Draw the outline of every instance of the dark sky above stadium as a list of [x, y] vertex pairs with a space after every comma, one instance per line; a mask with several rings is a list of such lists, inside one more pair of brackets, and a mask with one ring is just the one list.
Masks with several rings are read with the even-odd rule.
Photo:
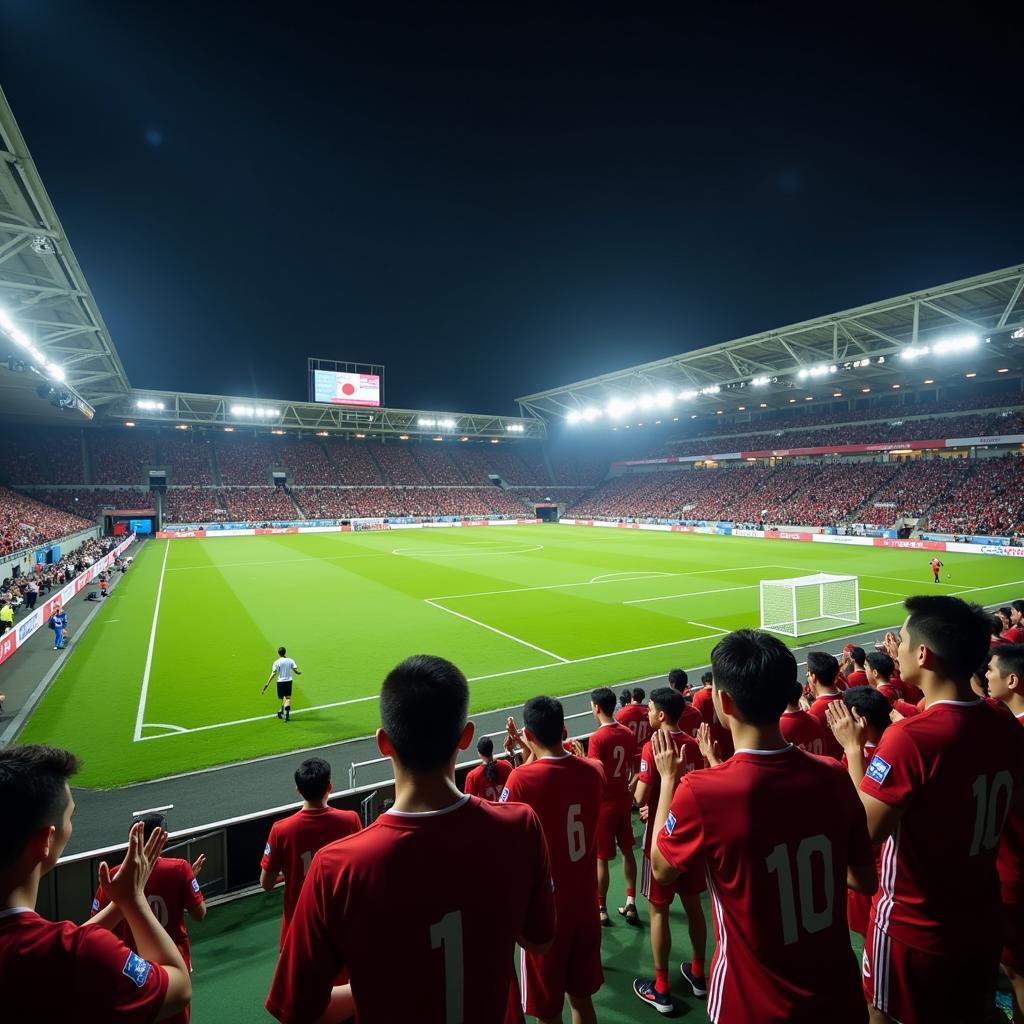
[[990, 10], [962, 5], [952, 15], [858, 5], [806, 13], [779, 5], [436, 4], [277, 4], [7, 0], [0, 4], [0, 79], [135, 386], [304, 399], [306, 355], [386, 363], [389, 406], [512, 413], [513, 397], [632, 364], [1024, 260], [1024, 138], [1020, 130], [1020, 55], [1015, 36]]

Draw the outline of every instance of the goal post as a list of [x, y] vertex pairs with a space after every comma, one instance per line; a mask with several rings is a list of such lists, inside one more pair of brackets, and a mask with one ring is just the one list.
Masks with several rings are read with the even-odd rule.
[[761, 628], [787, 636], [796, 637], [857, 624], [860, 620], [858, 577], [827, 574], [817, 574], [787, 579], [762, 580], [760, 584], [760, 614]]

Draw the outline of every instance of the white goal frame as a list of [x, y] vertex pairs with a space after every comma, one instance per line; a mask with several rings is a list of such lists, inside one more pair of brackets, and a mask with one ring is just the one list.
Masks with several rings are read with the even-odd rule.
[[[782, 579], [764, 580], [760, 581], [760, 628], [791, 637], [796, 637], [854, 625], [860, 623], [859, 580], [857, 576], [819, 573], [812, 575]], [[817, 594], [817, 601], [806, 596], [811, 590]], [[852, 601], [841, 599], [852, 595]]]

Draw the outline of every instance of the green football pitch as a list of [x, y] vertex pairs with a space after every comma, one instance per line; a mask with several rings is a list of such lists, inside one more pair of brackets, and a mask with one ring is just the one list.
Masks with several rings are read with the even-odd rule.
[[[471, 680], [473, 712], [514, 705], [538, 693], [564, 695], [706, 663], [716, 639], [729, 629], [758, 625], [759, 580], [825, 572], [859, 576], [862, 626], [801, 639], [801, 644], [898, 623], [902, 598], [914, 592], [960, 594], [985, 603], [1008, 601], [1024, 591], [1024, 568], [1013, 558], [947, 554], [941, 585], [931, 583], [928, 552], [551, 525], [535, 526], [150, 541], [79, 641], [19, 740], [70, 746], [85, 760], [78, 784], [101, 788], [372, 733], [378, 722], [376, 694], [386, 672], [408, 654], [435, 653], [454, 660]], [[298, 662], [292, 722], [277, 721], [275, 688], [259, 693], [281, 643]]]

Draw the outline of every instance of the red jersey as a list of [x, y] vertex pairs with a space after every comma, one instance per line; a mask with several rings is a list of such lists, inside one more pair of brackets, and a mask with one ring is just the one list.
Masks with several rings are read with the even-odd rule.
[[[186, 911], [202, 906], [204, 900], [199, 884], [188, 861], [180, 858], [159, 857], [153, 868], [144, 890], [149, 905], [156, 919], [168, 933], [185, 960], [187, 966], [191, 967], [189, 941], [185, 918]], [[126, 923], [122, 921], [113, 931], [133, 950], [138, 950], [134, 938]], [[109, 903], [100, 888], [96, 892], [91, 909], [91, 916], [95, 915]], [[110, 872], [116, 875], [120, 865]]]
[[931, 568], [933, 572], [937, 572], [942, 566], [941, 562], [937, 557], [929, 563]]
[[695, 735], [697, 730], [704, 720], [700, 711], [691, 704], [686, 704], [677, 724], [679, 728], [691, 735]]
[[890, 705], [894, 705], [898, 701], [902, 701], [905, 699], [902, 689], [891, 682], [882, 682], [875, 688], [889, 701]]
[[847, 865], [864, 866], [873, 862], [864, 809], [848, 776], [837, 763], [788, 746], [778, 751], [738, 750], [729, 762], [683, 777], [676, 791], [666, 824], [656, 839], [660, 853], [677, 871], [706, 873], [718, 943], [710, 974], [707, 1013], [712, 1024], [821, 1024], [861, 1024], [867, 1020], [858, 967], [850, 944], [846, 912]]
[[811, 705], [808, 714], [817, 720], [826, 734], [826, 741], [824, 751], [827, 755], [839, 760], [843, 753], [842, 746], [835, 738], [827, 724], [827, 707], [833, 701], [843, 699], [840, 693], [834, 694], [824, 694], [817, 697]]
[[[369, 828], [317, 852], [301, 892], [266, 1004], [270, 1013], [285, 1024], [317, 1020], [327, 1007], [333, 983], [344, 967], [349, 971], [361, 1024], [392, 1024], [396, 1018], [395, 965], [400, 965], [401, 989], [415, 999], [417, 1020], [429, 1024], [458, 1020], [468, 1024], [490, 1024], [500, 1017], [495, 1007], [508, 1008], [507, 1020], [522, 1021], [513, 957], [517, 938], [542, 945], [553, 938], [555, 922], [550, 864], [540, 822], [533, 809], [521, 804], [495, 804], [467, 795], [445, 810], [416, 814], [387, 810]], [[586, 764], [581, 758], [565, 759], [574, 764]]]
[[545, 756], [517, 768], [511, 773], [501, 801], [528, 804], [538, 815], [547, 841], [559, 924], [579, 921], [582, 915], [593, 917], [596, 879], [596, 832], [601, 803], [605, 789], [604, 768], [591, 758]]
[[497, 778], [493, 781], [489, 781], [484, 774], [486, 765], [481, 764], [467, 773], [464, 783], [464, 792], [495, 803], [500, 799], [501, 793], [512, 770], [512, 766], [506, 759], [492, 761], [497, 769]]
[[627, 726], [633, 733], [636, 740], [637, 750], [637, 769], [638, 767], [639, 753], [651, 733], [651, 729], [647, 705], [630, 704], [618, 710], [615, 715], [615, 720]]
[[[1007, 906], [1018, 906], [1024, 902], [1024, 813], [1019, 809], [1011, 811], [1006, 821], [1000, 842], [997, 859], [997, 869], [1000, 881], [1002, 903]], [[1024, 726], [1024, 715], [1014, 717], [1020, 724]]]
[[863, 793], [904, 811], [897, 828], [883, 846], [881, 879], [871, 908], [882, 943], [887, 935], [910, 947], [927, 953], [953, 955], [962, 948], [963, 935], [995, 935], [999, 929], [999, 885], [995, 864], [1002, 826], [1013, 794], [1024, 779], [1024, 733], [1011, 716], [1000, 713], [979, 699], [970, 701], [935, 701], [922, 714], [895, 723], [884, 732], [859, 787]]
[[829, 738], [833, 738], [831, 732], [816, 719], [803, 710], [793, 711], [786, 710], [782, 715], [779, 723], [782, 734], [786, 741], [810, 753], [821, 755], [826, 753], [826, 748]]
[[603, 800], [609, 802], [630, 799], [629, 783], [637, 753], [636, 742], [632, 731], [621, 723], [616, 722], [601, 726], [590, 738], [588, 748], [588, 756], [600, 762], [603, 767], [605, 778]]
[[704, 723], [710, 724], [714, 713], [714, 708], [711, 687], [705, 687], [695, 693], [692, 702], [692, 707], [698, 711]]
[[3, 1019], [16, 1022], [76, 1021], [85, 1024], [147, 1024], [155, 1020], [165, 1000], [169, 979], [164, 967], [141, 958], [111, 932], [103, 928], [48, 921], [26, 907], [0, 911], [0, 990], [3, 994]]
[[864, 670], [856, 669], [845, 677], [846, 687], [849, 688], [860, 686], [868, 685], [867, 677]]
[[[645, 785], [644, 804], [649, 810], [648, 820], [645, 825], [643, 848], [645, 855], [650, 855], [652, 840], [652, 830], [655, 814], [660, 798], [661, 777], [655, 765], [651, 743], [648, 741], [643, 748], [641, 756], [639, 782]], [[667, 732], [678, 754], [682, 755], [683, 763], [680, 773], [680, 778], [694, 771], [704, 768], [705, 763], [698, 744], [692, 736], [680, 730]]]
[[359, 831], [362, 826], [357, 812], [326, 806], [312, 810], [303, 809], [288, 817], [274, 822], [261, 861], [261, 867], [272, 875], [279, 873], [284, 874], [285, 888], [280, 940], [283, 946], [286, 932], [314, 854], [326, 845]]
[[1013, 625], [1001, 634], [1001, 636], [1004, 642], [1015, 644], [1024, 643], [1024, 626], [1018, 625]]

